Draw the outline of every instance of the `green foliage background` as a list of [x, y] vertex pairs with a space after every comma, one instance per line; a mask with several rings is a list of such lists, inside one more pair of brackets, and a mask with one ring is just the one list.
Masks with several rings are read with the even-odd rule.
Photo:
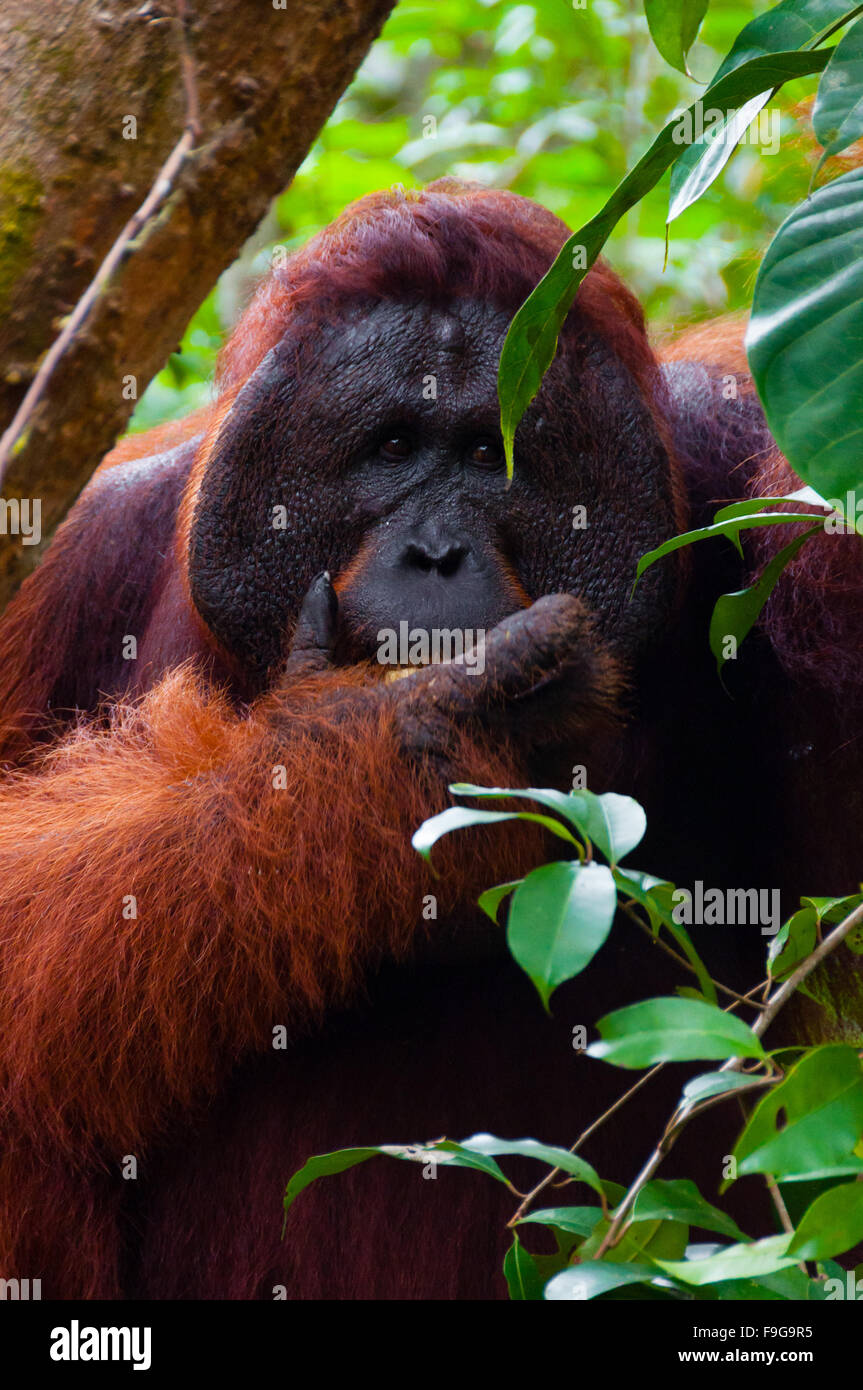
[[[593, 215], [675, 109], [698, 98], [699, 86], [668, 67], [650, 40], [641, 0], [557, 0], [402, 0], [292, 183], [193, 319], [181, 345], [139, 403], [130, 428], [135, 432], [183, 414], [208, 400], [215, 355], [278, 243], [293, 249], [326, 224], [351, 200], [394, 183], [414, 188], [447, 173], [518, 191], [548, 206], [573, 227]], [[641, 297], [658, 330], [749, 304], [758, 263], [774, 230], [806, 193], [811, 167], [794, 146], [801, 134], [791, 109], [812, 87], [803, 81], [782, 90], [782, 145], [777, 155], [763, 159], [755, 146], [742, 146], [710, 192], [673, 225], [666, 271], [662, 271], [668, 177], [623, 220], [608, 244], [606, 256]], [[694, 77], [706, 82], [744, 23], [768, 6], [714, 0], [689, 60]], [[424, 136], [424, 119], [435, 117], [435, 137]]]

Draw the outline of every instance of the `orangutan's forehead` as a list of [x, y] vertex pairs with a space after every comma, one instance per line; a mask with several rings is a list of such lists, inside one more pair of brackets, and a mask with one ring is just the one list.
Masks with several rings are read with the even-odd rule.
[[389, 376], [407, 373], [424, 375], [444, 365], [472, 374], [489, 370], [496, 373], [500, 350], [507, 327], [507, 316], [487, 305], [455, 300], [447, 305], [379, 303], [363, 310], [355, 309], [335, 327], [320, 357], [320, 366], [325, 371], [340, 369], [344, 372], [359, 369], [369, 361]]

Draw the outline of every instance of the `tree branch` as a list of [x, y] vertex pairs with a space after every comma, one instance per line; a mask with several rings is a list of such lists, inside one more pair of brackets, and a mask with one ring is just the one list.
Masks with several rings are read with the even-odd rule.
[[0, 439], [0, 489], [13, 453], [49, 384], [58, 365], [84, 325], [92, 308], [111, 279], [116, 269], [130, 252], [132, 244], [155, 215], [173, 190], [181, 172], [200, 134], [196, 77], [187, 44], [185, 0], [177, 0], [183, 81], [186, 99], [186, 120], [183, 133], [159, 171], [145, 199], [123, 228], [62, 330], [43, 360], [12, 421]]

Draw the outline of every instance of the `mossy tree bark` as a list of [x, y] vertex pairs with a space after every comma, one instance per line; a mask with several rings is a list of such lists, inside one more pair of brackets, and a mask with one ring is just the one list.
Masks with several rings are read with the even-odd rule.
[[[19, 537], [0, 534], [0, 609], [36, 562], [59, 521], [127, 420], [135, 400], [124, 399], [123, 380], [133, 376], [139, 395], [176, 347], [190, 318], [299, 165], [393, 6], [391, 0], [187, 0], [187, 30], [200, 107], [200, 137], [168, 200], [134, 244], [56, 370], [11, 461], [0, 492], [4, 498], [41, 499], [42, 542], [24, 547]], [[30, 0], [5, 0], [0, 11], [0, 433], [8, 426], [46, 350], [182, 134], [187, 115], [175, 0], [68, 0], [61, 6], [38, 6]]]

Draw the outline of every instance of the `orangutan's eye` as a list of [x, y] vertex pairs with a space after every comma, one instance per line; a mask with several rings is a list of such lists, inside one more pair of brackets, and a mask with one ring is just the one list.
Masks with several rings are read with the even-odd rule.
[[469, 454], [470, 461], [484, 468], [495, 468], [501, 464], [503, 456], [501, 448], [497, 442], [490, 438], [480, 438], [472, 445]]
[[379, 450], [381, 456], [388, 461], [401, 461], [409, 457], [412, 451], [412, 446], [410, 440], [404, 436], [393, 435], [382, 443]]

